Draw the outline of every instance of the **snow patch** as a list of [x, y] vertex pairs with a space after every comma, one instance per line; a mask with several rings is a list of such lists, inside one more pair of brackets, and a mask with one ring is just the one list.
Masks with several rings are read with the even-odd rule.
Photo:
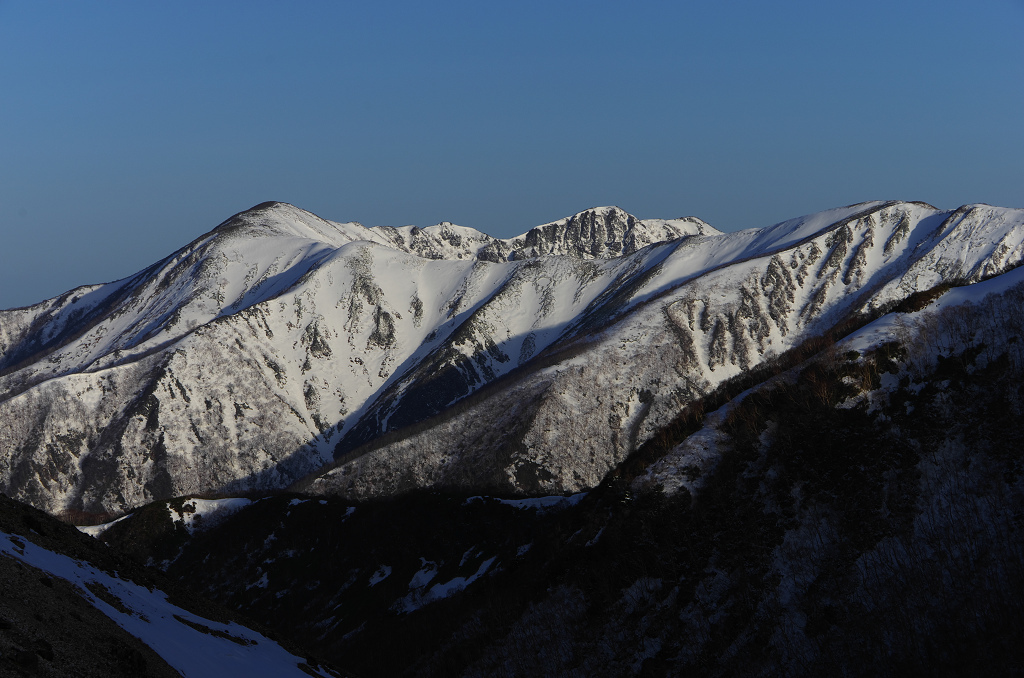
[[180, 512], [169, 504], [168, 508], [172, 522], [181, 523], [190, 534], [194, 534], [198, 530], [217, 524], [251, 504], [252, 500], [241, 498], [230, 498], [211, 500], [192, 498], [184, 501]]
[[410, 613], [428, 604], [442, 599], [461, 591], [485, 574], [496, 560], [496, 556], [487, 559], [481, 563], [476, 572], [468, 577], [456, 577], [445, 582], [440, 582], [427, 589], [427, 585], [437, 574], [436, 564], [422, 559], [423, 569], [416, 573], [410, 583], [411, 590], [408, 595], [396, 602], [392, 609], [402, 613]]
[[109, 522], [97, 525], [87, 526], [75, 526], [79, 531], [95, 538], [98, 538], [114, 525], [128, 518], [134, 514], [128, 514]]
[[536, 510], [540, 512], [569, 508], [578, 504], [586, 496], [588, 492], [581, 492], [568, 496], [558, 495], [519, 499], [508, 499], [480, 496], [473, 496], [465, 500], [464, 505], [469, 505], [479, 502], [493, 501], [524, 510]]
[[392, 573], [392, 567], [387, 565], [382, 565], [371, 577], [368, 584], [372, 587], [384, 580]]

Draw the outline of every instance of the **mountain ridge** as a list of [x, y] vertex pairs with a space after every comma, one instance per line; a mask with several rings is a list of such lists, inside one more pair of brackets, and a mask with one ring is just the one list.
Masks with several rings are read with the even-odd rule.
[[[588, 210], [502, 241], [456, 225], [394, 229], [330, 222], [285, 203], [264, 203], [235, 215], [157, 264], [115, 283], [81, 288], [28, 308], [0, 312], [0, 449], [5, 491], [55, 512], [69, 509], [119, 512], [155, 499], [194, 492], [284, 488], [396, 427], [416, 426], [518, 367], [551, 355], [569, 355], [520, 382], [522, 399], [499, 395], [476, 419], [459, 419], [463, 433], [432, 431], [408, 439], [420, 446], [375, 453], [329, 490], [357, 498], [418, 487], [485, 484], [490, 491], [520, 494], [574, 491], [593, 485], [668, 417], [672, 408], [848, 314], [876, 309], [948, 279], [974, 280], [1020, 263], [1024, 211], [974, 205], [946, 212], [918, 203], [874, 201], [812, 214], [768, 227], [723, 234], [696, 220], [640, 220], [614, 207]], [[605, 391], [597, 408], [574, 384], [584, 374]], [[438, 458], [424, 436], [455, 444]], [[558, 430], [574, 427], [587, 442], [579, 447]], [[499, 434], [479, 429], [503, 421]], [[672, 240], [644, 244], [669, 233]]]

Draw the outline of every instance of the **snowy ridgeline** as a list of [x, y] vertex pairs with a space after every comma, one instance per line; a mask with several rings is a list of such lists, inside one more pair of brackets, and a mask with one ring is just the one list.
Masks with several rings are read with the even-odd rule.
[[33, 307], [0, 312], [0, 472], [4, 492], [54, 513], [118, 514], [158, 499], [193, 494], [280, 489], [302, 480], [305, 490], [354, 498], [386, 496], [421, 486], [500, 494], [561, 494], [589, 489], [689, 401], [856, 312], [874, 311], [945, 281], [973, 282], [1013, 267], [1022, 259], [1024, 212], [979, 205], [946, 212], [918, 203], [872, 202], [818, 213], [765, 228], [721, 235], [698, 220], [640, 220], [612, 207], [590, 210], [503, 242], [450, 223], [424, 229], [386, 229], [328, 222], [289, 205], [267, 204], [238, 215], [152, 267], [120, 282], [77, 289]]

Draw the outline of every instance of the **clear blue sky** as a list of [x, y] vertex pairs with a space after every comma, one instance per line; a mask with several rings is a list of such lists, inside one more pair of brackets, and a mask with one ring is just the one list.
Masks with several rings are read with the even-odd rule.
[[77, 285], [122, 278], [170, 253], [232, 214], [264, 200], [285, 200], [335, 221], [426, 226], [444, 219], [506, 237], [588, 207], [613, 203], [643, 218], [697, 215], [722, 230], [764, 226], [805, 213], [869, 199], [925, 200], [945, 209], [975, 201], [1024, 208], [1024, 0], [930, 0], [654, 2], [467, 1], [139, 2], [0, 0], [0, 308], [34, 303]]

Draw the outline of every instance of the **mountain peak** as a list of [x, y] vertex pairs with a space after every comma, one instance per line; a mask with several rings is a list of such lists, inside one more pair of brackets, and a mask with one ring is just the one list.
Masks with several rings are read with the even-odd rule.
[[298, 238], [320, 242], [335, 248], [357, 240], [367, 240], [383, 242], [373, 231], [356, 222], [340, 223], [329, 221], [289, 203], [278, 201], [266, 201], [234, 215], [220, 224], [208, 234], [224, 237], [275, 237]]
[[603, 206], [588, 209], [557, 221], [539, 226], [512, 240], [512, 252], [509, 258], [518, 259], [549, 255], [569, 255], [584, 259], [611, 258], [633, 253], [651, 244], [687, 236], [717, 234], [717, 231], [698, 219], [674, 220], [642, 220], [617, 206]]
[[283, 206], [292, 206], [287, 203], [283, 203], [278, 201], [265, 201], [234, 214], [215, 227], [211, 232], [229, 232], [236, 229], [245, 224], [257, 220], [266, 213]]

